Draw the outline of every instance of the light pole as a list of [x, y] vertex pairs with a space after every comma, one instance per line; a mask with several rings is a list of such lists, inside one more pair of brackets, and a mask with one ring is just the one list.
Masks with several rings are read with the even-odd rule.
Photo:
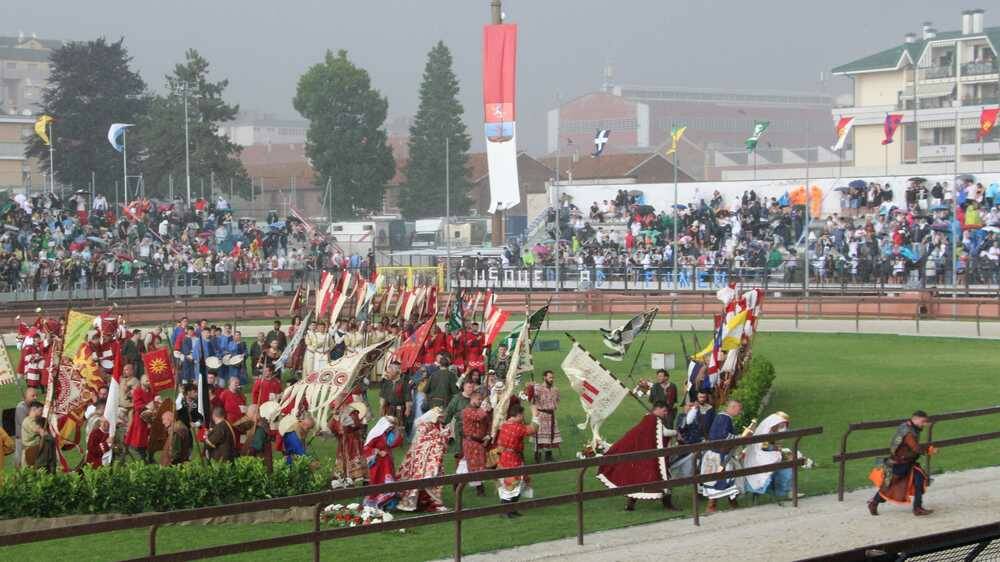
[[446, 250], [446, 290], [450, 291], [452, 287], [451, 266], [451, 243], [450, 220], [450, 137], [445, 137], [445, 196], [446, 216], [445, 220]]
[[560, 174], [561, 138], [560, 123], [561, 107], [561, 98], [557, 92], [556, 99], [557, 123], [556, 127], [557, 135], [555, 180], [553, 187], [555, 202], [555, 266], [556, 284], [555, 291], [559, 293], [561, 284], [561, 258], [560, 254], [561, 240], [561, 205], [559, 188]]
[[185, 82], [182, 86], [184, 111], [185, 154], [185, 165], [186, 187], [186, 204], [190, 206], [191, 198], [190, 163], [189, 140], [189, 123], [187, 97], [188, 86]]

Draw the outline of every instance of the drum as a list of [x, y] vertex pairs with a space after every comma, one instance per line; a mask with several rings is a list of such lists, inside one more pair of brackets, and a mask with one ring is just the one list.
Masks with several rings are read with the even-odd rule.
[[245, 415], [239, 418], [233, 425], [233, 428], [239, 433], [245, 433], [254, 427], [254, 422]]
[[214, 356], [210, 356], [205, 359], [206, 368], [216, 370], [222, 366], [222, 362], [220, 358]]
[[238, 366], [243, 364], [245, 358], [245, 354], [235, 354], [233, 355], [228, 355], [223, 358], [223, 364], [230, 366]]

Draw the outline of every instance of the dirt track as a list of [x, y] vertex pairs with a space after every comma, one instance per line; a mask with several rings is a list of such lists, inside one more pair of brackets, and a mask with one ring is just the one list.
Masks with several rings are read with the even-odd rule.
[[[702, 518], [700, 527], [695, 527], [689, 518], [585, 535], [585, 546], [577, 546], [575, 538], [542, 543], [495, 552], [464, 557], [471, 561], [507, 561], [566, 560], [603, 562], [709, 558], [738, 553], [730, 558], [745, 561], [771, 561], [794, 560], [833, 553], [874, 544], [995, 522], [1000, 518], [1000, 467], [937, 475], [926, 497], [926, 506], [936, 510], [930, 517], [915, 518], [905, 507], [883, 505], [877, 518], [868, 514], [865, 502], [873, 494], [870, 488], [846, 494], [844, 503], [838, 502], [835, 495], [804, 498], [798, 509], [771, 504], [759, 507], [726, 511]], [[526, 513], [525, 518], [541, 518], [536, 514]]]

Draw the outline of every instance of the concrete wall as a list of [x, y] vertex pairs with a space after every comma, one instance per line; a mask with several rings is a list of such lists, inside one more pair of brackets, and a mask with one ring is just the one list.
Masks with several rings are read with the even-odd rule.
[[898, 71], [888, 72], [866, 73], [854, 75], [855, 81], [855, 106], [883, 105], [896, 105], [899, 92], [903, 87], [903, 71]]
[[[855, 154], [855, 165], [859, 167], [885, 167], [887, 157], [889, 170], [901, 163], [901, 152], [903, 133], [902, 127], [896, 131], [894, 142], [884, 147], [880, 144], [884, 138], [884, 125], [863, 125], [853, 127]], [[866, 147], [861, 150], [856, 147]]]

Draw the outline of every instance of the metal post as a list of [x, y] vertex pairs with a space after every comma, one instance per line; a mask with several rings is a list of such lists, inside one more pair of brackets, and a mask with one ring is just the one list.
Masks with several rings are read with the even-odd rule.
[[191, 198], [190, 158], [189, 141], [189, 123], [187, 97], [187, 84], [185, 83], [182, 88], [183, 95], [184, 115], [185, 152], [185, 168], [186, 190], [186, 203], [190, 206]]
[[[672, 273], [673, 281], [671, 286], [675, 291], [677, 288], [677, 268], [678, 258], [677, 254], [678, 250], [678, 221], [679, 217], [678, 206], [678, 157], [677, 150], [673, 151], [673, 178], [674, 182], [673, 197], [673, 206], [672, 213], [673, 221], [672, 256]], [[672, 124], [672, 135], [673, 129], [676, 125]]]
[[53, 135], [53, 127], [51, 119], [48, 124], [49, 130], [49, 160], [50, 158], [49, 166], [50, 188], [50, 193], [54, 194], [54, 145], [55, 139]]
[[451, 262], [451, 242], [452, 236], [450, 230], [450, 138], [446, 137], [445, 140], [445, 189], [446, 225], [445, 229], [446, 241], [446, 290], [450, 291], [452, 287]]
[[809, 147], [810, 141], [810, 128], [808, 120], [806, 126], [806, 158], [805, 179], [806, 205], [804, 221], [804, 238], [805, 242], [804, 253], [805, 258], [803, 286], [805, 298], [809, 298], [809, 281], [810, 267], [809, 252], [809, 240], [811, 217], [811, 206], [810, 173]]
[[851, 432], [851, 428], [841, 437], [840, 458], [838, 470], [838, 485], [837, 489], [838, 501], [842, 502], [844, 498], [846, 471], [846, 461], [845, 457], [847, 452], [847, 439]]
[[[492, 219], [492, 231], [491, 241], [493, 246], [498, 247], [506, 243], [504, 219], [504, 210], [497, 209], [494, 213]], [[491, 18], [491, 23], [495, 25], [502, 23], [503, 17], [501, 0], [490, 0]]]
[[123, 176], [124, 178], [124, 204], [128, 206], [128, 185], [127, 162], [126, 130], [124, 127], [122, 131]]

